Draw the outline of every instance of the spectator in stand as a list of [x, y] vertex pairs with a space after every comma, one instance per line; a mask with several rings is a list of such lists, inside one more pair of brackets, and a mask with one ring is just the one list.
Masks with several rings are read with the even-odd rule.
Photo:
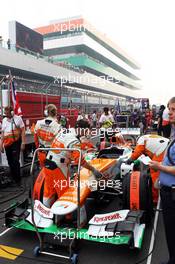
[[158, 118], [157, 131], [158, 135], [162, 136], [161, 135], [163, 134], [162, 121], [163, 111], [165, 110], [165, 106], [163, 105], [161, 105], [158, 113]]
[[171, 130], [171, 126], [169, 120], [169, 112], [168, 108], [165, 108], [163, 112], [162, 119], [162, 124], [163, 136], [167, 138], [171, 137], [170, 136]]
[[5, 150], [10, 170], [12, 179], [13, 179], [15, 185], [20, 186], [21, 182], [20, 169], [20, 161], [19, 163], [20, 155], [20, 150], [24, 151], [25, 145], [25, 126], [23, 121], [21, 117], [14, 114], [14, 110], [11, 106], [7, 106], [4, 110], [5, 117], [2, 122], [1, 140], [0, 145], [0, 151], [3, 152], [5, 148]]

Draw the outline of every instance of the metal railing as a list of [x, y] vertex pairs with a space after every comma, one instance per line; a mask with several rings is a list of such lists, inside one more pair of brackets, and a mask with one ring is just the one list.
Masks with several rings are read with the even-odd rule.
[[[36, 157], [38, 152], [41, 151], [66, 151], [70, 152], [74, 151], [79, 152], [78, 166], [77, 173], [77, 182], [78, 180], [77, 193], [77, 230], [81, 229], [80, 228], [80, 169], [81, 165], [82, 153], [80, 149], [72, 148], [39, 148], [35, 150], [34, 155], [32, 161], [30, 173], [32, 177], [31, 186], [31, 190], [33, 190], [34, 182], [34, 166]], [[32, 220], [33, 224], [38, 237], [40, 244], [40, 248], [42, 252], [43, 246], [43, 240], [39, 232], [34, 219], [34, 201], [32, 197], [32, 199]]]

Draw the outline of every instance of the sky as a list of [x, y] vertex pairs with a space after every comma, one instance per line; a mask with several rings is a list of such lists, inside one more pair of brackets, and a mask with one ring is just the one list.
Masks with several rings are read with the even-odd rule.
[[3, 10], [0, 15], [0, 35], [2, 35], [4, 40], [8, 39], [8, 21], [15, 20], [31, 28], [35, 28], [41, 26], [49, 24], [50, 21], [67, 17], [82, 15], [100, 31], [112, 40], [123, 49], [141, 65], [141, 70], [139, 74], [141, 77], [141, 83], [143, 87], [139, 94], [140, 97], [149, 97], [152, 104], [166, 104], [171, 97], [175, 96], [175, 71], [174, 67], [175, 57], [175, 4], [175, 0], [110, 0], [106, 1], [94, 0], [66, 0], [62, 1], [58, 0], [32, 0], [28, 1], [20, 0], [11, 0], [7, 1], [1, 1], [1, 10]]

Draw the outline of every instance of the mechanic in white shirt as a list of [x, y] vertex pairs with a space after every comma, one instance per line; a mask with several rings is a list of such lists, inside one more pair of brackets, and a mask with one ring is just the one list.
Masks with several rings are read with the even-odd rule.
[[[44, 119], [40, 120], [37, 121], [34, 131], [34, 139], [36, 148], [46, 148], [50, 147], [55, 137], [61, 129], [61, 125], [58, 123], [57, 116], [57, 108], [54, 104], [50, 104], [46, 106], [45, 109], [44, 113], [46, 117]], [[40, 167], [44, 167], [47, 153], [47, 151], [39, 151], [38, 154], [39, 161], [40, 163]]]
[[2, 128], [0, 146], [0, 151], [3, 152], [5, 148], [5, 150], [10, 170], [13, 181], [18, 185], [20, 185], [21, 180], [20, 171], [20, 161], [19, 163], [20, 155], [20, 150], [24, 150], [25, 146], [25, 126], [23, 121], [21, 117], [14, 114], [13, 108], [11, 106], [7, 106], [4, 110], [5, 117], [2, 122]]

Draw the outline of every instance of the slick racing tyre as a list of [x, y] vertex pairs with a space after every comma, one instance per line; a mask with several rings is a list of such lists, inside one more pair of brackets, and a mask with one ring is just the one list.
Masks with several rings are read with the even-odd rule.
[[124, 177], [123, 182], [123, 207], [124, 209], [137, 210], [144, 210], [144, 219], [147, 223], [151, 221], [152, 216], [153, 212], [152, 191], [152, 181], [148, 171], [146, 170], [142, 170], [140, 171], [133, 171], [130, 175], [129, 173]]

